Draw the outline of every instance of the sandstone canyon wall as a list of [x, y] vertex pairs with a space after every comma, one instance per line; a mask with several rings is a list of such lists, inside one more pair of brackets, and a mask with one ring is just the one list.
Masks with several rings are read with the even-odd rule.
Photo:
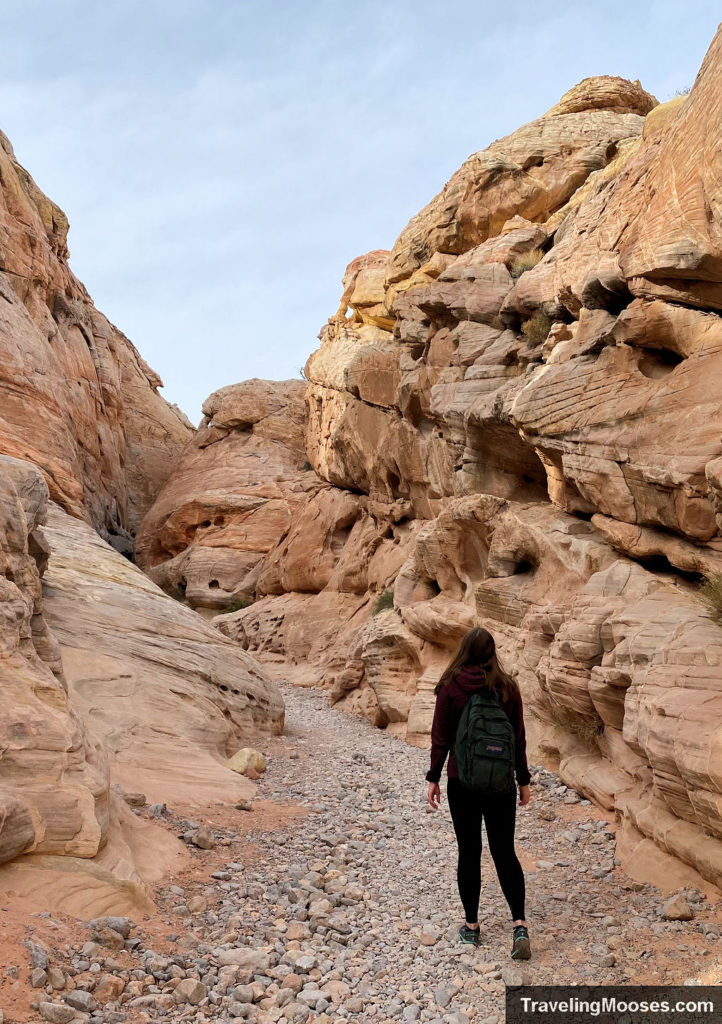
[[86, 856], [95, 855], [106, 840], [109, 814], [108, 767], [104, 754], [90, 740], [69, 701], [67, 681], [63, 672], [59, 645], [48, 628], [44, 614], [41, 577], [47, 563], [48, 549], [42, 530], [48, 507], [48, 489], [40, 472], [28, 463], [4, 457], [0, 459], [0, 511], [2, 614], [0, 674], [3, 686], [1, 785], [0, 863], [32, 850]]
[[84, 518], [119, 547], [131, 550], [134, 531], [168, 474], [172, 461], [193, 433], [189, 421], [157, 393], [162, 382], [141, 357], [130, 341], [95, 308], [87, 292], [68, 267], [68, 222], [64, 213], [42, 193], [26, 170], [16, 161], [10, 142], [0, 132], [0, 453], [31, 461], [43, 471], [52, 498], [74, 516]]
[[8, 141], [0, 135], [0, 677], [4, 699], [0, 719], [0, 876], [5, 889], [41, 896], [42, 909], [64, 909], [85, 916], [150, 908], [145, 884], [183, 856], [183, 846], [158, 827], [134, 816], [115, 789], [142, 790], [151, 802], [181, 804], [207, 799], [234, 801], [252, 795], [253, 785], [227, 767], [232, 754], [262, 734], [283, 729], [283, 701], [263, 666], [192, 611], [168, 597], [119, 551], [129, 554], [135, 529], [193, 431], [186, 419], [157, 393], [160, 382], [129, 341], [98, 312], [67, 264], [67, 220], [16, 161]]
[[[435, 682], [460, 636], [473, 624], [488, 625], [521, 686], [536, 751], [555, 760], [565, 781], [619, 815], [618, 850], [631, 866], [670, 865], [669, 853], [713, 883], [722, 884], [722, 630], [700, 595], [699, 581], [722, 567], [722, 215], [718, 185], [721, 172], [722, 34], [717, 34], [689, 96], [660, 105], [636, 83], [609, 77], [586, 79], [542, 117], [469, 158], [443, 189], [404, 229], [391, 251], [378, 250], [352, 261], [344, 278], [342, 300], [306, 366], [305, 457], [297, 445], [297, 387], [249, 381], [213, 396], [196, 439], [144, 522], [138, 541], [138, 560], [164, 585], [182, 583], [190, 602], [217, 608], [212, 591], [253, 602], [215, 620], [220, 629], [264, 660], [295, 662], [297, 681], [328, 686], [334, 699], [418, 744], [428, 743]], [[271, 388], [284, 405], [284, 430], [263, 440], [254, 434], [258, 408]], [[258, 459], [237, 473], [239, 451]], [[277, 494], [267, 488], [278, 471]]]
[[234, 802], [252, 795], [253, 785], [227, 768], [236, 750], [266, 733], [283, 730], [283, 703], [267, 672], [239, 647], [164, 593], [87, 525], [50, 503], [44, 476], [31, 463], [0, 456], [0, 586], [2, 593], [0, 628], [0, 673], [4, 698], [0, 724], [0, 866], [0, 881], [17, 893], [44, 894], [44, 905], [89, 917], [102, 911], [147, 910], [146, 883], [181, 856], [182, 845], [134, 818], [114, 789], [144, 793], [149, 802], [177, 804], [217, 800]]

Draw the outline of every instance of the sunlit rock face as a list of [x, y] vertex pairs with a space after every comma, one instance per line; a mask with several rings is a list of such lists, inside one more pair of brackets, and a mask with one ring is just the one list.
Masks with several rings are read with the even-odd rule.
[[[0, 886], [42, 901], [42, 907], [88, 917], [107, 912], [142, 914], [153, 908], [147, 885], [184, 859], [183, 847], [162, 828], [135, 817], [112, 787], [143, 791], [158, 802], [246, 798], [254, 787], [228, 768], [228, 760], [241, 747], [283, 727], [283, 701], [263, 666], [192, 611], [170, 598], [129, 561], [134, 532], [194, 432], [187, 419], [158, 395], [159, 380], [128, 340], [100, 314], [68, 267], [67, 220], [18, 163], [6, 137], [0, 135], [0, 685]], [[297, 425], [298, 449], [302, 448], [302, 426]]]
[[54, 506], [49, 511], [46, 533], [51, 553], [45, 577], [46, 619], [60, 645], [73, 706], [107, 753], [112, 779], [127, 791], [139, 789], [153, 802], [240, 798], [249, 794], [249, 784], [226, 766], [229, 758], [257, 734], [282, 731], [283, 703], [276, 686], [255, 659], [217, 633], [202, 617], [165, 594], [141, 570], [112, 549], [90, 527]]
[[[469, 158], [434, 200], [410, 221], [390, 251], [377, 250], [348, 265], [339, 309], [322, 328], [319, 347], [306, 363], [305, 413], [300, 417], [311, 484], [275, 543], [264, 552], [249, 605], [216, 618], [220, 630], [302, 683], [326, 686], [333, 701], [420, 745], [427, 745], [437, 679], [463, 633], [472, 625], [487, 625], [523, 691], [533, 752], [555, 762], [566, 782], [620, 816], [619, 849], [631, 870], [722, 884], [722, 630], [700, 594], [700, 578], [722, 570], [721, 227], [719, 207], [722, 35], [716, 37], [689, 96], [661, 106], [638, 83], [605, 76], [582, 81], [542, 117]], [[157, 544], [162, 526], [148, 530]]]
[[48, 507], [48, 489], [42, 474], [29, 463], [0, 456], [0, 675], [3, 697], [0, 725], [3, 755], [0, 764], [0, 864], [28, 852], [88, 857], [95, 856], [106, 842], [109, 823], [109, 777], [107, 760], [102, 749], [92, 742], [70, 700], [57, 640], [47, 626], [41, 581], [50, 553], [43, 529]]
[[14, 862], [2, 885], [42, 898], [55, 909], [88, 914], [102, 910], [147, 911], [151, 905], [147, 883], [182, 855], [182, 847], [155, 826], [136, 821], [112, 788], [143, 792], [150, 802], [235, 801], [250, 796], [254, 787], [228, 768], [228, 761], [245, 743], [282, 730], [284, 714], [282, 697], [264, 667], [192, 611], [170, 598], [89, 526], [48, 501], [48, 487], [41, 472], [30, 463], [0, 455], [0, 678], [4, 698], [0, 715], [0, 865]]
[[130, 341], [101, 314], [68, 266], [68, 221], [62, 210], [42, 193], [26, 170], [17, 161], [9, 141], [0, 132], [0, 453], [31, 461], [42, 470], [52, 498], [73, 515], [86, 519], [120, 548], [130, 553], [133, 533], [164, 482], [177, 455], [192, 435], [191, 423], [157, 393], [162, 381], [141, 357]]

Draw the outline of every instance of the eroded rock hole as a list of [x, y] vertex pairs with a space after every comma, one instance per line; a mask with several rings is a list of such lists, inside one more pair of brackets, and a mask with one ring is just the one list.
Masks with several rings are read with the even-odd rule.
[[330, 541], [330, 546], [333, 553], [338, 556], [343, 549], [348, 539], [354, 524], [355, 523], [339, 524], [333, 532]]
[[423, 360], [426, 350], [426, 346], [423, 342], [406, 343], [406, 350], [412, 360], [418, 362]]
[[515, 576], [533, 573], [537, 569], [537, 565], [534, 561], [527, 557], [528, 558], [523, 558], [517, 562], [513, 575]]
[[584, 306], [590, 309], [603, 309], [615, 316], [619, 314], [630, 305], [634, 298], [624, 279], [620, 277], [613, 280], [606, 279], [604, 284], [598, 279], [593, 279], [586, 284], [581, 297]]
[[665, 555], [661, 554], [656, 554], [647, 557], [638, 559], [639, 564], [644, 568], [656, 574], [669, 575], [673, 575], [684, 581], [696, 584], [701, 584], [705, 578], [702, 573], [693, 571], [683, 570], [673, 565]]
[[645, 348], [641, 351], [638, 368], [643, 375], [650, 379], [658, 379], [668, 375], [683, 361], [684, 357], [673, 350], [661, 348]]
[[386, 476], [386, 482], [388, 490], [392, 498], [402, 497], [401, 480], [400, 474], [392, 470], [388, 470]]
[[506, 499], [524, 501], [548, 501], [546, 471], [535, 449], [523, 441], [517, 429], [512, 424], [483, 423], [478, 425], [469, 425], [461, 470], [467, 491], [492, 494]]
[[212, 589], [218, 589], [220, 585], [218, 580], [216, 579], [211, 579], [208, 584], [209, 588]]

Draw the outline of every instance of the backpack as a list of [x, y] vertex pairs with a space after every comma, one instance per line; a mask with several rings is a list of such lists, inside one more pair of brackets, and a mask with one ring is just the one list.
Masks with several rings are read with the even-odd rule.
[[489, 795], [507, 792], [515, 788], [515, 737], [513, 725], [498, 699], [491, 690], [481, 689], [471, 696], [463, 709], [456, 735], [455, 751], [460, 781], [467, 787]]

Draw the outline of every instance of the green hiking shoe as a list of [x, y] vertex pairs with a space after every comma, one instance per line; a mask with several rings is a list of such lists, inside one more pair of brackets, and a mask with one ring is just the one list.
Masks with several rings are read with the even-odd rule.
[[531, 951], [529, 935], [527, 928], [525, 925], [514, 926], [513, 937], [513, 945], [511, 953], [512, 960], [529, 960], [531, 957]]
[[479, 946], [480, 940], [480, 928], [472, 929], [467, 927], [465, 922], [459, 930], [459, 938], [462, 943]]

